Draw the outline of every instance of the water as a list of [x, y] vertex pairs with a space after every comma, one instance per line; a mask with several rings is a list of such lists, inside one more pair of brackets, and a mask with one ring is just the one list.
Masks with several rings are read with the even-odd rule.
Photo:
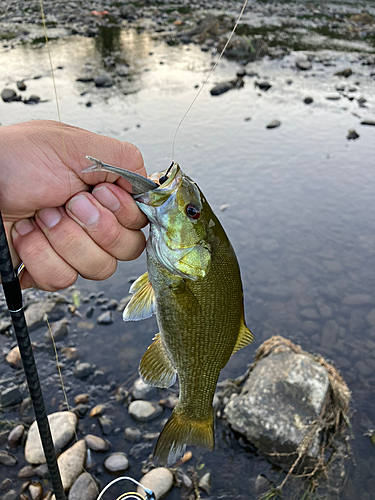
[[[375, 306], [375, 230], [374, 189], [375, 127], [360, 126], [360, 118], [375, 118], [374, 82], [367, 68], [361, 66], [356, 53], [327, 51], [320, 57], [331, 57], [334, 67], [315, 62], [311, 71], [298, 73], [294, 67], [295, 52], [281, 61], [268, 59], [252, 64], [262, 80], [268, 77], [273, 87], [266, 93], [254, 87], [254, 79], [246, 78], [244, 88], [213, 98], [208, 92], [213, 83], [234, 78], [238, 66], [235, 62], [222, 61], [179, 131], [174, 157], [202, 189], [225, 227], [239, 259], [244, 287], [246, 320], [256, 337], [254, 344], [235, 355], [222, 372], [222, 379], [242, 375], [260, 343], [275, 334], [285, 335], [310, 352], [318, 352], [335, 362], [353, 393], [352, 448], [353, 463], [347, 461], [347, 483], [339, 498], [350, 499], [356, 494], [367, 500], [372, 496], [374, 450], [364, 433], [375, 426], [374, 364], [375, 360], [375, 324], [370, 314]], [[195, 46], [169, 47], [143, 33], [118, 30], [108, 38], [108, 33], [97, 40], [75, 36], [51, 42], [50, 49], [55, 72], [62, 121], [135, 143], [143, 153], [148, 173], [165, 169], [170, 161], [173, 136], [177, 125], [211, 67], [212, 57]], [[79, 349], [80, 359], [94, 364], [105, 373], [106, 380], [122, 383], [136, 372], [137, 365], [157, 328], [154, 318], [140, 323], [122, 324], [119, 314], [111, 327], [99, 327], [93, 322], [82, 329], [79, 318], [73, 318], [69, 340]], [[20, 103], [0, 104], [0, 122], [5, 125], [38, 118], [56, 119], [56, 108], [46, 47], [21, 46], [9, 51], [0, 51], [1, 88], [25, 78], [28, 94], [37, 94], [48, 101], [31, 107]], [[272, 475], [269, 464], [260, 457], [232, 448], [219, 438], [220, 447], [211, 454], [198, 449], [197, 455], [212, 472], [213, 498], [252, 498], [253, 478], [260, 473]], [[129, 280], [144, 272], [146, 260], [143, 256], [134, 263], [121, 263], [115, 275], [104, 283], [78, 281], [78, 287], [84, 294], [102, 289], [108, 297], [119, 299], [128, 294]], [[117, 59], [129, 64], [130, 76], [111, 89], [96, 89], [93, 84], [76, 82], [88, 61], [96, 73], [103, 70], [105, 57], [114, 52]], [[37, 353], [42, 379], [47, 381], [47, 411], [56, 411], [61, 395], [58, 377], [52, 373], [53, 355], [49, 350]], [[121, 429], [112, 451], [129, 451], [131, 445], [122, 438], [122, 429], [132, 424], [123, 408], [113, 401], [111, 387], [96, 396], [100, 403], [107, 396], [111, 402], [110, 413]], [[357, 87], [350, 95], [367, 97], [367, 108], [360, 108], [356, 100], [327, 101], [326, 95], [334, 93], [336, 84]], [[68, 397], [87, 391], [87, 387], [67, 372]], [[356, 73], [347, 82], [332, 74], [349, 66]], [[346, 141], [347, 130], [355, 128], [360, 135], [357, 141]], [[359, 294], [371, 297], [354, 306], [350, 296]], [[272, 119], [280, 119], [281, 127], [270, 130], [265, 127]], [[140, 465], [130, 457], [134, 477], [140, 477]], [[303, 103], [304, 96], [312, 96], [315, 102], [308, 106]], [[40, 340], [45, 329], [41, 329], [32, 336]], [[2, 377], [12, 373], [8, 367], [2, 367]], [[89, 431], [95, 433], [98, 424], [93, 422]], [[325, 328], [335, 332], [327, 337], [323, 333]], [[110, 477], [104, 473], [102, 480], [105, 485]], [[180, 498], [177, 489], [169, 498]]]

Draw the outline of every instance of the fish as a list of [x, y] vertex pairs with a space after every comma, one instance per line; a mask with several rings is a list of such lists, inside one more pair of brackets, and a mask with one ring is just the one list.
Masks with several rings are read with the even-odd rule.
[[146, 384], [162, 388], [170, 387], [179, 379], [179, 400], [158, 439], [154, 453], [154, 462], [158, 465], [172, 465], [184, 454], [187, 445], [198, 445], [212, 451], [214, 447], [214, 414], [212, 404], [219, 374], [234, 353], [253, 342], [254, 336], [245, 324], [243, 291], [239, 265], [233, 248], [223, 228], [197, 184], [183, 172], [177, 162], [173, 162], [169, 168], [146, 178], [88, 157], [96, 163], [83, 172], [106, 170], [122, 176], [135, 186], [132, 195], [137, 205], [148, 218], [150, 225], [149, 237], [146, 245], [147, 261], [147, 271], [132, 284], [130, 291], [133, 295], [122, 315], [125, 321], [144, 319], [156, 314], [159, 330], [141, 360], [139, 367], [139, 375]]

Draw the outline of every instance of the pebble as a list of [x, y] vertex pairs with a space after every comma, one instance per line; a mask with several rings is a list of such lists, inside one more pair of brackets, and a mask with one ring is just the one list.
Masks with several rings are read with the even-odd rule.
[[[67, 445], [74, 435], [78, 420], [77, 416], [73, 412], [63, 411], [50, 414], [48, 418], [55, 446], [56, 452], [58, 453]], [[29, 430], [25, 447], [25, 458], [28, 463], [33, 464], [40, 464], [45, 462], [45, 458], [40, 439], [36, 421], [34, 421]]]
[[148, 441], [153, 441], [159, 437], [160, 433], [161, 432], [147, 432], [142, 436], [143, 440]]
[[32, 94], [34, 95], [30, 95], [30, 97], [23, 102], [26, 104], [35, 104], [39, 103], [41, 98], [39, 96]]
[[312, 65], [310, 61], [301, 58], [297, 58], [299, 59], [296, 59], [295, 63], [297, 67], [297, 68], [304, 71], [309, 70], [312, 68]]
[[91, 434], [89, 434], [84, 437], [84, 439], [88, 448], [93, 451], [98, 452], [104, 452], [110, 449], [110, 443], [102, 438]]
[[138, 421], [143, 422], [150, 420], [155, 418], [161, 414], [163, 410], [161, 406], [147, 401], [141, 400], [136, 400], [131, 403], [128, 408], [129, 413], [131, 417]]
[[359, 138], [360, 137], [358, 133], [353, 129], [349, 129], [346, 138], [348, 140], [355, 140]]
[[95, 85], [100, 88], [103, 87], [112, 87], [115, 83], [115, 81], [108, 75], [100, 75], [94, 78], [94, 80]]
[[234, 88], [234, 86], [232, 82], [221, 82], [213, 87], [212, 89], [211, 87], [210, 93], [211, 95], [216, 96], [220, 95]]
[[12, 326], [12, 322], [10, 320], [3, 318], [4, 319], [0, 319], [0, 333], [4, 333]]
[[8, 442], [11, 447], [17, 447], [20, 442], [23, 436], [24, 432], [25, 429], [23, 425], [18, 425], [13, 428], [8, 437]]
[[365, 119], [361, 121], [361, 125], [374, 126], [375, 126], [375, 119]]
[[[141, 484], [150, 489], [154, 492], [156, 500], [158, 500], [167, 495], [167, 494], [171, 489], [173, 485], [174, 477], [172, 473], [169, 469], [162, 467], [153, 469], [146, 474], [145, 474], [140, 481]], [[138, 486], [137, 493], [144, 494], [144, 489]]]
[[210, 472], [208, 472], [199, 480], [198, 487], [201, 489], [208, 495], [210, 494], [211, 488], [211, 476]]
[[17, 476], [19, 479], [26, 479], [35, 476], [35, 473], [36, 467], [30, 466], [32, 465], [28, 465], [21, 468], [18, 473]]
[[29, 486], [29, 492], [32, 500], [41, 500], [43, 495], [43, 488], [40, 482], [32, 482]]
[[97, 320], [98, 325], [99, 324], [108, 325], [113, 323], [113, 316], [111, 311], [106, 311], [100, 315]]
[[85, 404], [89, 402], [90, 396], [89, 394], [80, 394], [75, 396], [74, 401], [76, 405], [81, 404]]
[[132, 296], [131, 295], [127, 295], [129, 296], [124, 297], [119, 301], [117, 309], [118, 312], [123, 312], [126, 306], [129, 302], [130, 301]]
[[351, 68], [347, 68], [343, 70], [338, 72], [334, 73], [335, 76], [343, 77], [347, 78], [353, 74], [353, 70], [352, 72]]
[[85, 315], [87, 318], [91, 318], [93, 315], [95, 311], [95, 307], [93, 306], [89, 306], [86, 310]]
[[6, 359], [6, 361], [12, 366], [16, 368], [22, 368], [23, 366], [19, 348], [20, 347], [16, 346], [7, 354]]
[[4, 494], [1, 498], [1, 500], [17, 500], [17, 498], [18, 496], [16, 491], [14, 490], [9, 490], [8, 492]]
[[86, 378], [94, 372], [95, 368], [94, 366], [87, 362], [82, 362], [84, 363], [77, 363], [73, 371], [74, 374], [77, 378], [82, 379]]
[[266, 127], [267, 129], [271, 129], [279, 127], [281, 124], [281, 122], [279, 120], [275, 119], [273, 120], [269, 123], [268, 124]]
[[73, 347], [63, 347], [60, 352], [67, 358], [72, 360], [77, 359], [78, 355], [77, 349]]
[[110, 455], [105, 459], [103, 464], [106, 470], [111, 473], [120, 473], [126, 471], [129, 467], [129, 462], [127, 456], [123, 452], [118, 452]]
[[18, 100], [20, 100], [20, 98], [14, 90], [10, 89], [3, 89], [1, 93], [1, 97], [4, 102], [10, 102]]
[[69, 492], [68, 500], [95, 500], [98, 496], [100, 490], [98, 485], [93, 476], [87, 472], [82, 472], [84, 473], [80, 474], [72, 486]]
[[1, 406], [5, 407], [10, 406], [16, 405], [22, 401], [22, 398], [21, 393], [19, 387], [14, 385], [4, 390], [1, 394]]
[[263, 493], [269, 489], [270, 484], [268, 480], [263, 475], [259, 474], [256, 479], [255, 481], [254, 488], [256, 494], [258, 495]]
[[90, 414], [89, 413], [90, 418], [94, 418], [104, 414], [106, 409], [106, 405], [104, 404], [99, 404], [97, 405], [91, 409]]
[[304, 98], [303, 101], [305, 104], [309, 104], [313, 103], [313, 98], [308, 96]]
[[134, 382], [132, 392], [133, 397], [137, 400], [142, 399], [150, 399], [157, 396], [157, 388], [149, 385], [144, 382], [141, 378], [139, 378]]
[[16, 465], [17, 465], [18, 461], [16, 457], [10, 453], [6, 451], [1, 450], [0, 453], [0, 464], [8, 467], [12, 467]]
[[74, 444], [60, 455], [58, 458], [58, 464], [60, 471], [63, 486], [65, 491], [69, 490], [70, 488], [82, 471], [85, 463], [86, 453], [86, 444], [84, 440], [80, 440]]
[[116, 310], [119, 304], [117, 300], [113, 299], [110, 299], [107, 303], [106, 305], [108, 310]]
[[44, 337], [44, 341], [47, 343], [52, 343], [51, 334], [52, 333], [53, 338], [55, 342], [60, 341], [65, 338], [68, 334], [69, 328], [68, 326], [69, 322], [66, 318], [63, 318], [59, 321], [51, 323], [51, 331], [47, 330], [45, 333]]
[[258, 82], [255, 82], [255, 86], [256, 86], [261, 90], [267, 91], [273, 86], [268, 81], [264, 81], [260, 82], [256, 81]]
[[53, 319], [55, 320], [59, 318], [51, 318], [51, 312], [55, 309], [53, 316], [58, 315], [62, 316], [62, 310], [56, 307], [56, 301], [48, 299], [43, 301], [43, 304], [39, 301], [28, 306], [25, 312], [26, 322], [29, 329], [35, 328], [39, 326], [44, 323], [44, 319], [46, 312], [48, 315], [50, 320]]
[[8, 491], [11, 487], [13, 483], [11, 479], [9, 478], [5, 478], [7, 479], [2, 480], [0, 484], [0, 491]]
[[112, 420], [109, 418], [105, 416], [99, 416], [99, 424], [104, 435], [107, 435], [111, 433], [113, 429], [114, 425]]
[[340, 100], [341, 98], [342, 97], [338, 94], [332, 93], [333, 94], [329, 94], [324, 97], [328, 100]]
[[141, 433], [140, 429], [133, 427], [129, 427], [125, 429], [124, 433], [127, 440], [134, 442], [138, 441], [141, 437]]

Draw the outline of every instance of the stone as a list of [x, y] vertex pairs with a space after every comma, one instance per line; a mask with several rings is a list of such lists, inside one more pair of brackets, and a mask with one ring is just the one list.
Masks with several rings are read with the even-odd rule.
[[[313, 98], [308, 96], [304, 98], [303, 101], [306, 104], [311, 104], [313, 102]], [[263, 477], [262, 475], [261, 477]]]
[[51, 334], [52, 331], [52, 335], [55, 342], [60, 341], [65, 338], [68, 334], [69, 328], [68, 326], [69, 322], [66, 318], [62, 318], [62, 319], [56, 322], [51, 323], [51, 333], [48, 329], [45, 333], [44, 337], [44, 341], [47, 343], [52, 343]]
[[150, 420], [155, 418], [161, 414], [163, 410], [161, 406], [147, 401], [141, 400], [136, 400], [131, 403], [128, 408], [128, 411], [131, 417], [138, 421], [143, 422]]
[[22, 467], [19, 471], [17, 475], [19, 479], [27, 479], [32, 477], [36, 475], [35, 474], [36, 467], [29, 465]]
[[341, 98], [340, 94], [339, 94], [331, 93], [333, 94], [329, 94], [324, 97], [328, 100], [337, 101], [335, 100], [340, 100]]
[[132, 296], [133, 295], [129, 295], [127, 296], [122, 298], [119, 302], [117, 309], [117, 311], [122, 313], [129, 302], [131, 300]]
[[0, 500], [17, 500], [18, 496], [16, 491], [14, 490], [10, 490], [0, 498], [2, 499]]
[[86, 454], [86, 444], [84, 440], [80, 440], [74, 444], [60, 455], [58, 458], [58, 464], [60, 471], [63, 487], [65, 491], [68, 491], [77, 478], [82, 472], [85, 464]]
[[367, 294], [352, 294], [354, 295], [349, 295], [345, 297], [344, 296], [343, 302], [344, 304], [351, 305], [359, 305], [372, 304], [375, 302], [374, 298]]
[[[171, 489], [173, 485], [174, 479], [172, 472], [168, 469], [163, 467], [152, 469], [152, 470], [145, 474], [140, 481], [141, 484], [150, 489], [154, 492], [156, 500], [159, 500], [168, 494]], [[144, 489], [138, 486], [137, 493], [144, 494]]]
[[141, 433], [140, 429], [133, 427], [129, 427], [125, 429], [124, 433], [127, 440], [135, 442], [140, 440], [139, 439], [141, 438]]
[[[309, 424], [318, 417], [322, 409], [329, 387], [328, 375], [324, 367], [319, 364], [306, 354], [293, 352], [290, 348], [284, 347], [281, 351], [273, 352], [256, 363], [240, 394], [231, 398], [225, 407], [224, 411], [227, 421], [235, 431], [243, 435], [258, 448], [261, 453], [267, 454], [274, 453], [287, 454], [296, 452], [309, 429]], [[316, 457], [319, 449], [319, 436], [316, 435], [308, 452], [309, 456]], [[282, 455], [277, 459], [286, 462], [295, 460], [289, 455]]]
[[83, 418], [87, 413], [89, 409], [89, 406], [85, 404], [79, 404], [74, 408], [72, 410], [79, 418]]
[[75, 396], [74, 401], [76, 405], [81, 404], [85, 404], [89, 402], [90, 396], [90, 395], [86, 393], [84, 394], [80, 394]]
[[375, 119], [365, 119], [360, 122], [362, 126], [363, 125], [370, 126], [375, 126]]
[[8, 442], [11, 447], [15, 447], [19, 445], [23, 436], [25, 430], [24, 426], [20, 424], [20, 425], [15, 426], [10, 433], [8, 437]]
[[199, 480], [198, 487], [204, 491], [207, 495], [210, 495], [211, 489], [211, 476], [210, 472], [207, 472], [207, 473], [203, 475], [203, 477]]
[[80, 474], [72, 486], [69, 492], [68, 500], [96, 500], [99, 494], [100, 490], [99, 486], [91, 474], [84, 472]]
[[256, 494], [259, 495], [263, 493], [268, 490], [270, 486], [270, 482], [267, 479], [267, 478], [262, 475], [259, 474], [256, 479], [255, 481], [254, 488]]
[[33, 95], [29, 95], [31, 96], [23, 102], [26, 104], [36, 104], [40, 102], [41, 98], [37, 95]]
[[[77, 416], [73, 412], [63, 411], [48, 415], [48, 418], [55, 447], [56, 452], [59, 453], [70, 441], [74, 435], [78, 420]], [[28, 463], [33, 464], [41, 464], [45, 462], [45, 458], [40, 439], [36, 421], [34, 421], [29, 430], [25, 447], [25, 458]]]
[[257, 87], [261, 90], [267, 91], [273, 86], [267, 81], [263, 81], [259, 82], [257, 81], [254, 83], [256, 87]]
[[5, 478], [5, 479], [1, 481], [0, 486], [0, 491], [8, 491], [11, 487], [13, 483], [13, 481], [9, 478]]
[[302, 70], [304, 71], [309, 70], [313, 67], [312, 66], [311, 62], [307, 60], [302, 58], [297, 58], [299, 59], [296, 59], [295, 63], [298, 69]]
[[18, 459], [12, 454], [6, 451], [0, 450], [0, 464], [8, 467], [12, 467], [18, 464]]
[[10, 89], [3, 89], [1, 93], [1, 97], [4, 102], [9, 102], [16, 101], [20, 100], [20, 98], [14, 90]]
[[5, 318], [1, 318], [3, 319], [0, 319], [0, 333], [4, 333], [11, 328], [12, 324], [13, 323], [9, 320]]
[[113, 299], [111, 299], [107, 302], [106, 306], [108, 310], [116, 310], [118, 306], [119, 305], [117, 300]]
[[157, 396], [157, 388], [149, 385], [144, 382], [141, 378], [139, 378], [134, 382], [132, 392], [134, 399], [151, 399]]
[[59, 307], [55, 300], [47, 299], [43, 300], [43, 304], [39, 301], [28, 306], [25, 312], [26, 322], [29, 329], [34, 329], [40, 326], [45, 322], [44, 317], [47, 312], [50, 321], [53, 321], [59, 319], [64, 315], [64, 311]]
[[348, 140], [355, 140], [359, 138], [360, 137], [358, 133], [353, 129], [349, 129], [346, 138]]
[[63, 347], [60, 352], [67, 358], [72, 360], [77, 359], [78, 355], [77, 349], [73, 347]]
[[77, 378], [82, 379], [86, 378], [92, 374], [94, 372], [95, 368], [94, 366], [87, 362], [82, 362], [84, 363], [77, 363], [73, 371], [74, 374]]
[[1, 394], [1, 406], [4, 407], [12, 406], [21, 403], [22, 399], [21, 393], [19, 387], [14, 385], [4, 390]]
[[352, 72], [351, 68], [347, 68], [343, 70], [338, 72], [334, 73], [335, 76], [343, 77], [347, 78], [353, 74], [353, 70]]
[[29, 488], [29, 493], [31, 497], [32, 500], [41, 500], [43, 495], [43, 488], [40, 482], [36, 482], [36, 481], [30, 484], [28, 490]]
[[95, 85], [100, 88], [103, 87], [112, 87], [115, 83], [115, 81], [108, 75], [100, 75], [94, 78], [94, 80]]
[[227, 82], [223, 82], [219, 83], [210, 89], [210, 94], [214, 96], [220, 95], [234, 88], [233, 83], [229, 81]]
[[12, 366], [16, 368], [22, 368], [23, 366], [19, 348], [20, 347], [16, 346], [14, 348], [10, 350], [6, 357], [6, 361]]
[[105, 416], [99, 416], [98, 421], [99, 419], [99, 424], [104, 435], [107, 435], [111, 433], [114, 427], [113, 421], [109, 418]]
[[105, 459], [103, 464], [106, 470], [111, 473], [121, 473], [125, 471], [129, 468], [129, 462], [127, 456], [123, 452], [118, 452], [110, 455]]
[[100, 315], [97, 320], [98, 324], [108, 325], [112, 323], [113, 323], [113, 316], [111, 311], [106, 311]]
[[266, 127], [267, 129], [271, 129], [279, 127], [281, 124], [281, 122], [279, 120], [275, 119], [273, 120], [269, 123], [268, 124]]
[[104, 414], [106, 409], [106, 405], [104, 404], [98, 404], [91, 409], [90, 414], [89, 413], [90, 418], [94, 418], [100, 416]]
[[91, 434], [89, 434], [84, 437], [84, 439], [88, 448], [93, 451], [98, 452], [104, 452], [110, 449], [110, 443], [102, 438]]

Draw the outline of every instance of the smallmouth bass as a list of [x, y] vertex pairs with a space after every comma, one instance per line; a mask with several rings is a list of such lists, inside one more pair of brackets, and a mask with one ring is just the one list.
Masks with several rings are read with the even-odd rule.
[[230, 356], [253, 341], [254, 337], [245, 324], [242, 285], [237, 258], [225, 232], [199, 188], [191, 179], [182, 172], [178, 164], [174, 162], [166, 171], [154, 174], [148, 179], [88, 157], [96, 163], [83, 172], [103, 170], [115, 173], [130, 181], [133, 187], [133, 199], [150, 220], [150, 233], [146, 248], [148, 272], [136, 280], [129, 291], [134, 294], [123, 314], [124, 320], [140, 320], [156, 314], [160, 331], [142, 358], [139, 369], [140, 376], [149, 385], [166, 388], [174, 383], [178, 373], [180, 388], [179, 400], [161, 434], [155, 447], [154, 460], [160, 465], [172, 465], [184, 452], [187, 445], [200, 445], [212, 451], [214, 444], [214, 419], [212, 401], [220, 372], [228, 362]]

